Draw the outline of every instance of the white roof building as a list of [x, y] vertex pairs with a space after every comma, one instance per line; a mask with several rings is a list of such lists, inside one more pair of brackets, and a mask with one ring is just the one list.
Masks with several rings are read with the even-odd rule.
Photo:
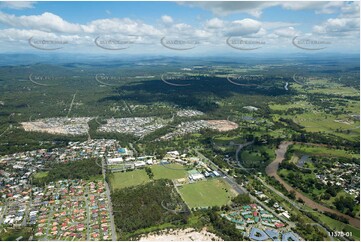
[[194, 174], [189, 175], [189, 178], [192, 180], [201, 180], [205, 178], [206, 177], [202, 174], [198, 173]]

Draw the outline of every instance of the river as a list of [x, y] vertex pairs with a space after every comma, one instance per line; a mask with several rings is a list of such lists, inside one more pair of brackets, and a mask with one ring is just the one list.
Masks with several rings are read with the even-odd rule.
[[289, 192], [293, 190], [296, 195], [296, 199], [301, 198], [307, 206], [313, 209], [317, 209], [318, 211], [327, 212], [333, 213], [348, 220], [351, 225], [357, 228], [360, 228], [360, 220], [358, 219], [342, 213], [336, 210], [327, 207], [312, 200], [308, 197], [296, 190], [283, 180], [277, 173], [278, 168], [280, 163], [284, 160], [286, 151], [287, 151], [288, 147], [288, 146], [292, 144], [292, 142], [285, 141], [280, 144], [278, 148], [275, 152], [276, 156], [275, 160], [266, 167], [266, 174], [271, 177], [273, 177], [283, 185]]

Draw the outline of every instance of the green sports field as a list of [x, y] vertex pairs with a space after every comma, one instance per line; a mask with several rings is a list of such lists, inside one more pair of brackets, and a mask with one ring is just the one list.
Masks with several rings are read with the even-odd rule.
[[154, 179], [171, 179], [171, 180], [175, 179], [186, 178], [187, 176], [187, 172], [185, 169], [185, 167], [179, 164], [165, 164], [164, 166], [162, 165], [155, 165], [151, 166], [151, 169], [154, 175]]
[[136, 170], [128, 172], [120, 172], [114, 173], [111, 175], [110, 182], [112, 190], [125, 188], [126, 187], [134, 186], [146, 183], [150, 181], [149, 178], [144, 169], [139, 169], [141, 170]]
[[210, 179], [212, 180], [202, 181], [196, 182], [192, 184], [187, 184], [181, 187], [179, 187], [179, 191], [183, 199], [187, 204], [191, 208], [202, 207], [221, 206], [226, 204], [230, 202], [232, 197], [236, 195], [235, 191], [227, 184], [223, 180], [219, 179]]

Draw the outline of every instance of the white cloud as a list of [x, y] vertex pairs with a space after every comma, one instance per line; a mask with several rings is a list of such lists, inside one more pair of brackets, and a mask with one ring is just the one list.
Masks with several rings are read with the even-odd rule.
[[172, 17], [167, 15], [163, 15], [161, 18], [162, 22], [166, 24], [172, 24], [174, 22]]
[[135, 21], [128, 18], [118, 19], [120, 18], [104, 19], [95, 20], [85, 25], [67, 22], [60, 17], [51, 13], [47, 12], [40, 15], [18, 16], [7, 14], [0, 11], [0, 23], [13, 27], [32, 29], [36, 29], [49, 32], [81, 34], [82, 33], [92, 33], [96, 34], [113, 33], [140, 35], [160, 34], [159, 30], [150, 25], [145, 24], [139, 21]]
[[37, 2], [29, 1], [3, 1], [5, 2], [0, 2], [0, 9], [2, 8], [6, 8], [19, 10], [22, 9], [33, 8], [33, 5]]
[[[242, 18], [232, 21], [228, 21], [220, 17], [216, 17], [201, 21], [197, 24], [179, 23], [175, 23], [172, 17], [167, 15], [160, 16], [160, 20], [154, 22], [156, 24], [149, 24], [142, 21], [128, 18], [111, 18], [97, 19], [84, 24], [74, 23], [68, 21], [52, 13], [47, 12], [38, 15], [18, 16], [4, 13], [0, 11], [0, 24], [5, 25], [5, 29], [0, 29], [0, 39], [2, 43], [12, 41], [27, 41], [30, 37], [43, 38], [56, 38], [79, 44], [74, 46], [79, 47], [90, 46], [95, 38], [99, 36], [124, 39], [124, 35], [138, 36], [136, 39], [138, 43], [148, 44], [149, 48], [155, 48], [162, 37], [182, 37], [200, 41], [204, 46], [211, 45], [224, 46], [226, 38], [230, 36], [252, 37], [267, 38], [270, 47], [274, 43], [286, 43], [289, 37], [300, 36], [304, 36], [312, 33], [302, 33], [295, 28], [301, 23], [285, 22], [264, 22], [250, 18]], [[342, 9], [339, 16], [328, 20], [313, 27], [313, 34], [323, 35], [323, 37], [342, 35], [349, 37], [359, 33], [359, 14], [355, 14], [354, 10], [360, 4], [349, 3], [342, 5]], [[315, 8], [315, 4], [293, 5], [288, 6], [287, 1], [283, 7], [292, 9], [309, 8]], [[337, 4], [324, 4], [324, 12], [329, 9], [333, 10]], [[260, 6], [258, 2], [255, 6], [253, 3], [246, 6], [253, 7]]]
[[223, 16], [236, 13], [247, 13], [255, 17], [259, 17], [262, 13], [262, 10], [265, 8], [277, 5], [278, 3], [274, 2], [256, 1], [223, 1], [225, 2], [219, 1], [209, 1], [207, 2], [179, 2], [179, 4], [188, 5], [194, 7], [200, 7], [204, 9], [209, 10], [214, 14], [218, 16]]
[[329, 14], [334, 13], [341, 10], [343, 6], [349, 4], [348, 2], [338, 1], [297, 1], [286, 2], [268, 1], [220, 1], [192, 2], [179, 2], [179, 4], [188, 5], [192, 7], [199, 7], [210, 11], [214, 14], [218, 16], [223, 16], [238, 13], [244, 13], [249, 14], [255, 17], [260, 17], [265, 9], [272, 7], [279, 6], [285, 9], [294, 11], [301, 10], [313, 10], [317, 13], [324, 14]]
[[345, 2], [342, 8], [341, 9], [341, 13], [340, 17], [354, 17], [359, 18], [360, 16], [360, 2], [358, 1], [354, 1], [356, 2]]
[[289, 28], [284, 28], [276, 29], [273, 33], [278, 36], [281, 37], [294, 37], [300, 34], [299, 30], [298, 32], [294, 27], [287, 27]]
[[19, 27], [37, 29], [45, 31], [65, 32], [69, 33], [70, 32], [72, 33], [81, 31], [81, 28], [79, 24], [73, 24], [63, 20], [62, 18], [58, 16], [48, 12], [46, 12], [40, 15], [20, 16], [18, 17], [14, 15], [10, 15], [2, 12], [0, 12], [0, 23], [2, 23], [14, 27]]
[[151, 25], [145, 24], [141, 21], [137, 21], [127, 18], [121, 18], [123, 19], [115, 18], [110, 19], [103, 19], [95, 20], [85, 25], [81, 25], [81, 29], [86, 33], [99, 34], [107, 34], [118, 33], [126, 35], [160, 35], [161, 33], [159, 30]]
[[243, 35], [254, 34], [258, 32], [261, 28], [261, 22], [251, 19], [247, 18], [246, 19], [233, 21], [227, 31], [227, 34], [233, 36], [239, 36]]
[[224, 26], [224, 21], [218, 18], [213, 18], [211, 19], [206, 21], [205, 26], [207, 28], [212, 29], [216, 29], [223, 28]]
[[358, 32], [360, 27], [358, 18], [330, 18], [325, 22], [320, 25], [318, 25], [314, 26], [313, 30], [315, 33], [322, 34], [328, 34], [332, 35], [336, 34], [337, 35]]

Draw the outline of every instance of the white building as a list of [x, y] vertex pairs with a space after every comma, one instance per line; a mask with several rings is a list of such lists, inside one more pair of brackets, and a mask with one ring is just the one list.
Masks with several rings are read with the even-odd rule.
[[201, 180], [205, 178], [203, 174], [197, 173], [195, 174], [193, 174], [189, 175], [189, 179], [194, 180], [192, 181]]

